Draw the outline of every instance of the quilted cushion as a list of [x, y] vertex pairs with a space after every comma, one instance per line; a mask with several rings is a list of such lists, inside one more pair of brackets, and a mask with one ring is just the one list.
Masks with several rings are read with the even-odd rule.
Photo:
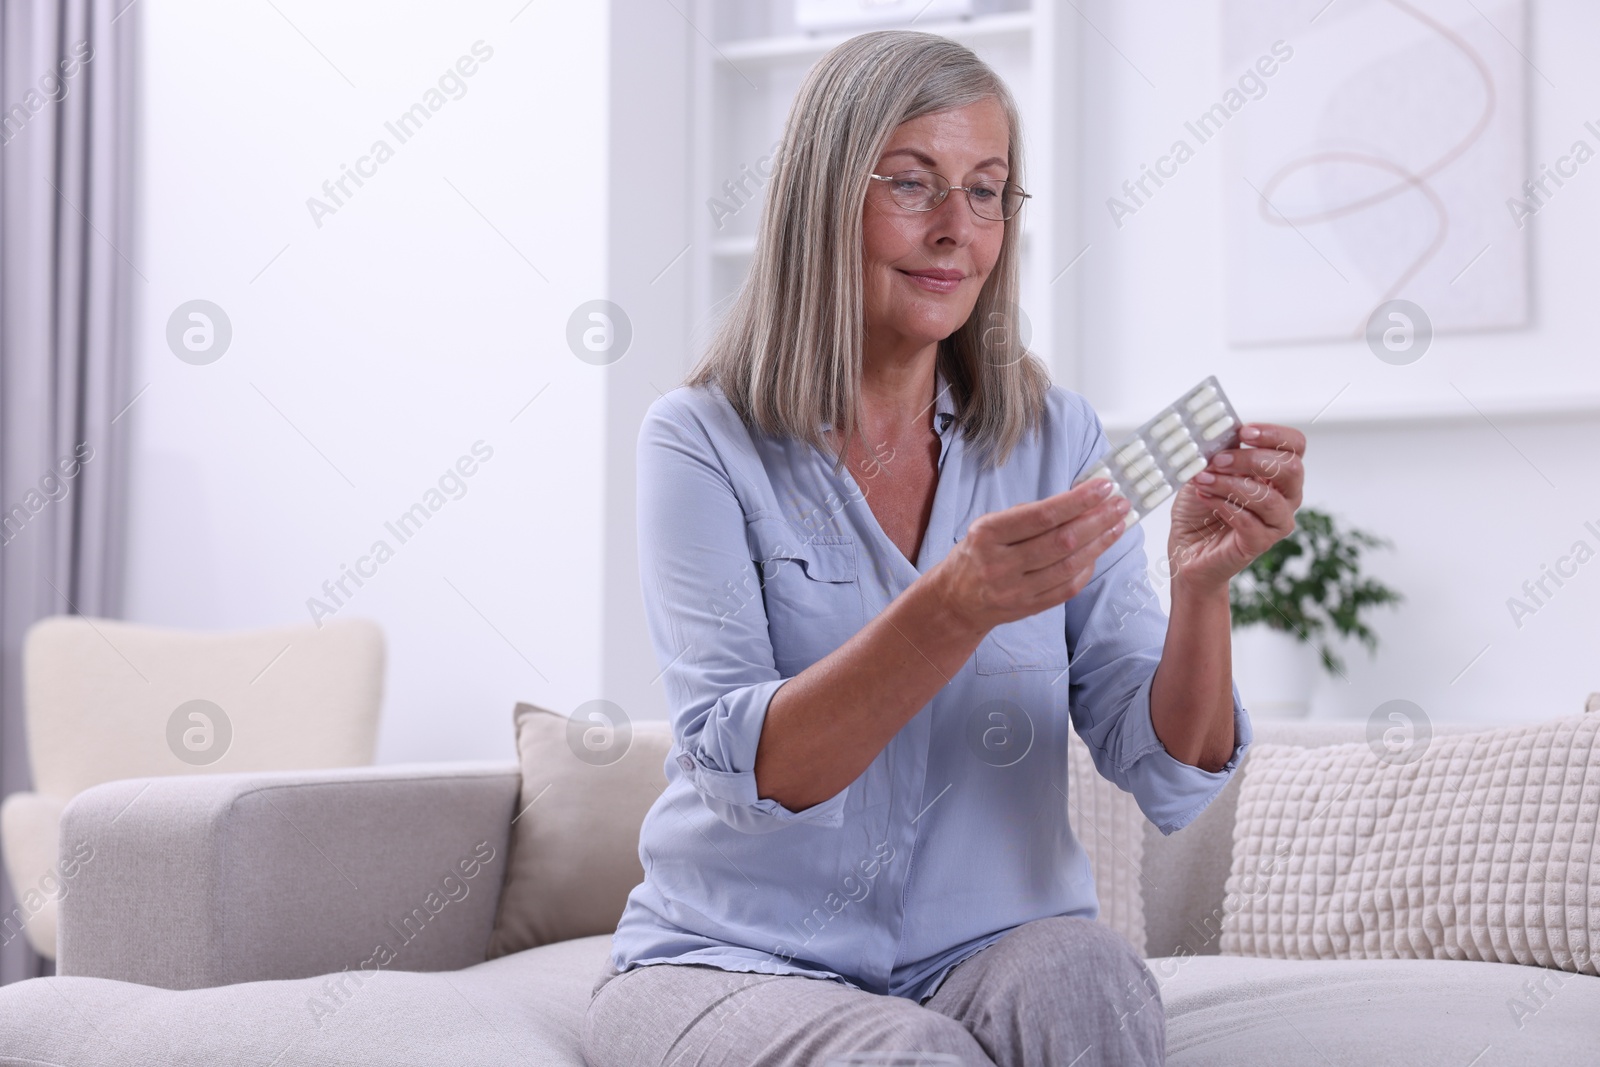
[[1243, 766], [1221, 945], [1222, 953], [1292, 959], [1451, 959], [1536, 965], [1591, 975], [1600, 974], [1592, 951], [1600, 941], [1600, 855], [1595, 848], [1600, 811], [1600, 714], [1442, 737], [1402, 761], [1365, 741], [1313, 749], [1258, 743]]
[[1145, 908], [1141, 883], [1144, 860], [1142, 830], [1147, 821], [1132, 794], [1124, 791], [1100, 774], [1087, 747], [1075, 731], [1070, 731], [1068, 743], [1069, 763], [1067, 795], [1070, 825], [1089, 858], [1099, 905], [1099, 919], [1121, 934], [1143, 954], [1146, 950]]

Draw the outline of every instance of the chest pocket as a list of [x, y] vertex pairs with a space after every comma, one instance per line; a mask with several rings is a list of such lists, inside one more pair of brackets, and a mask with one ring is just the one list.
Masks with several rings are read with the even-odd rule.
[[[1059, 672], [1068, 668], [1069, 656], [1066, 640], [1065, 604], [1058, 604], [1031, 616], [996, 626], [985, 636], [975, 652], [975, 667], [978, 674], [989, 675], [1023, 671], [1046, 671]], [[965, 533], [954, 538], [958, 542]]]
[[988, 633], [978, 647], [975, 655], [976, 669], [979, 674], [997, 674], [1018, 671], [1045, 671], [1060, 672], [1068, 667], [1069, 657], [1066, 641], [1064, 604], [1058, 604], [1034, 615], [997, 626]]
[[849, 535], [803, 533], [781, 518], [766, 515], [747, 521], [747, 539], [761, 585], [776, 669], [783, 677], [792, 677], [838, 648], [865, 625], [865, 613], [859, 585], [856, 542]]

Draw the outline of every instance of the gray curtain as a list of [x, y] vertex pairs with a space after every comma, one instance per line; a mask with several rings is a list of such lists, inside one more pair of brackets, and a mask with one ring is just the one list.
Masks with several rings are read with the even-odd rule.
[[[21, 646], [28, 626], [54, 613], [117, 617], [122, 587], [127, 408], [133, 398], [130, 359], [132, 286], [146, 284], [133, 264], [133, 133], [137, 5], [128, 0], [0, 0], [0, 249], [0, 542], [0, 795], [31, 788], [22, 703]], [[18, 936], [0, 947], [0, 984], [54, 970]], [[0, 917], [18, 907], [9, 879], [0, 878]]]

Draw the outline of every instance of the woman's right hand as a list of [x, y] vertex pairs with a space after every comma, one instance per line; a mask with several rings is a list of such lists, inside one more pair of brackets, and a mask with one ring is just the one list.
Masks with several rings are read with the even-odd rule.
[[1098, 556], [1120, 537], [1130, 502], [1120, 495], [1109, 497], [1111, 482], [1097, 477], [1056, 495], [982, 515], [970, 524], [967, 534], [929, 576], [951, 616], [971, 632], [985, 633], [1001, 624], [1027, 617], [1074, 597], [1091, 579]]

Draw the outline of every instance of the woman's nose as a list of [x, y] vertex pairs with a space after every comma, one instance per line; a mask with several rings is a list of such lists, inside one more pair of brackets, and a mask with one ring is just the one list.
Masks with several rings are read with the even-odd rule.
[[965, 200], [966, 191], [951, 187], [941, 203], [929, 214], [929, 236], [936, 240], [947, 236], [959, 243], [963, 244], [969, 241], [978, 220]]

